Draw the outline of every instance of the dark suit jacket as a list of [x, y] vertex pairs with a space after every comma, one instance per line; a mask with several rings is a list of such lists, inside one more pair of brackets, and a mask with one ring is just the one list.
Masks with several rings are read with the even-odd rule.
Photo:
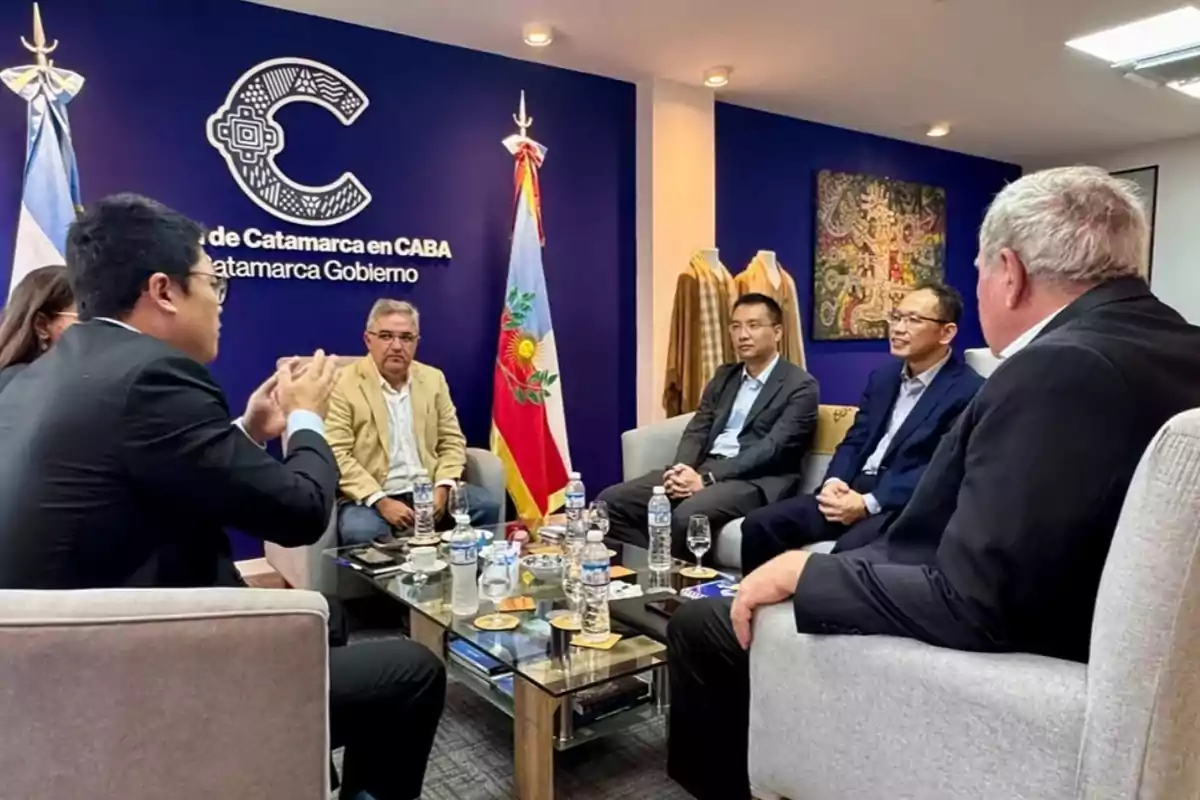
[[798, 583], [794, 606], [799, 631], [902, 635], [963, 650], [1022, 651], [1086, 662], [1097, 587], [1122, 503], [1138, 461], [1158, 429], [1175, 414], [1200, 405], [1200, 331], [1154, 297], [1140, 279], [1121, 279], [1094, 288], [1058, 314], [1030, 345], [997, 368], [942, 442], [908, 506], [879, 542], [838, 555], [812, 555]]
[[0, 392], [22, 371], [29, 365], [22, 362], [18, 364], [12, 364], [0, 370]]
[[[983, 379], [956, 354], [952, 354], [925, 390], [889, 444], [882, 461], [872, 493], [884, 511], [897, 511], [907, 505], [940, 440], [983, 384]], [[886, 433], [900, 388], [904, 363], [898, 362], [877, 369], [869, 376], [854, 423], [835, 452], [826, 473], [826, 479], [838, 478], [849, 484], [857, 476]]]
[[320, 434], [304, 431], [293, 434], [285, 463], [279, 463], [232, 424], [225, 398], [205, 368], [162, 341], [104, 322], [95, 321], [72, 326], [52, 349], [14, 379], [0, 398], [0, 588], [71, 588], [137, 586], [201, 586], [238, 583], [224, 524], [284, 545], [310, 544], [320, 537], [332, 512], [338, 476], [332, 453]]
[[[803, 458], [810, 449], [818, 416], [818, 386], [816, 380], [800, 367], [780, 357], [751, 408], [739, 435], [739, 452], [736, 457], [713, 463], [709, 467], [716, 481], [745, 480], [755, 484], [770, 503], [795, 491]], [[698, 467], [708, 458], [715, 441], [726, 425], [741, 383], [743, 364], [721, 365], [704, 389], [698, 409], [686, 427], [677, 450], [676, 462]]]

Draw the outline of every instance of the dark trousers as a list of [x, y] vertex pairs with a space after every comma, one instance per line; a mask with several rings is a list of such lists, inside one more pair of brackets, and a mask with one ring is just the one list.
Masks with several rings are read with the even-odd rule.
[[669, 720], [668, 775], [699, 800], [749, 800], [748, 759], [750, 688], [749, 653], [741, 648], [734, 634], [729, 616], [730, 599], [718, 598], [687, 602], [676, 611], [668, 626], [671, 708]]
[[[690, 516], [700, 514], [708, 516], [714, 541], [722, 526], [762, 506], [764, 499], [758, 487], [749, 481], [731, 480], [714, 484], [681, 501], [672, 500], [672, 551], [675, 558], [686, 559], [690, 558], [686, 543], [686, 533]], [[643, 547], [648, 547], [647, 505], [651, 498], [654, 486], [663, 485], [663, 471], [656, 471], [606, 489], [596, 498], [608, 503], [611, 538]], [[702, 464], [696, 471], [703, 473], [708, 468]]]
[[[826, 520], [819, 510], [814, 493], [776, 502], [748, 514], [742, 524], [741, 567], [744, 573], [748, 573], [780, 554], [818, 542], [837, 540], [835, 550], [839, 552], [864, 546], [878, 538], [893, 518], [895, 513], [885, 510], [876, 515], [872, 515], [850, 526]], [[850, 483], [853, 490], [862, 494], [869, 493], [875, 486], [875, 477], [861, 474]]]
[[367, 640], [345, 644], [345, 618], [337, 601], [330, 603], [330, 722], [332, 747], [345, 747], [340, 795], [343, 800], [351, 800], [365, 790], [377, 800], [414, 800], [421, 796], [425, 771], [444, 704], [446, 677], [443, 665], [428, 649], [412, 641], [396, 638]]

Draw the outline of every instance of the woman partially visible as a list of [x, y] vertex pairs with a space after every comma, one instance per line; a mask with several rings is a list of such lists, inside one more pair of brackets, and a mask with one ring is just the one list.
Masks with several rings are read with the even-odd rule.
[[11, 381], [13, 377], [56, 343], [62, 334], [77, 318], [75, 303], [64, 266], [46, 266], [32, 271], [20, 281], [0, 315], [0, 392]]

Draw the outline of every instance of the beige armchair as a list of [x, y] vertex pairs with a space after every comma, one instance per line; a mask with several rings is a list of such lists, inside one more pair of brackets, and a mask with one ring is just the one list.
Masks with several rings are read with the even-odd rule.
[[0, 796], [7, 798], [87, 798], [91, 800], [211, 800], [215, 798], [288, 798], [292, 800], [328, 800], [329, 790], [327, 607], [321, 595], [302, 591], [210, 588], [53, 591], [0, 591], [0, 714], [5, 723], [0, 752]]

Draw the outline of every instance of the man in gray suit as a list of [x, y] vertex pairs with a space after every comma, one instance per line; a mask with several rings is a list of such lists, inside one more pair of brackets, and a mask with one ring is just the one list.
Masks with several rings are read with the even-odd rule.
[[766, 295], [751, 293], [737, 299], [731, 315], [730, 334], [741, 363], [722, 365], [704, 389], [698, 410], [685, 429], [672, 466], [608, 488], [598, 496], [608, 504], [612, 538], [647, 547], [647, 506], [655, 486], [663, 485], [673, 506], [672, 535], [674, 555], [687, 557], [686, 534], [689, 517], [701, 513], [709, 518], [713, 531], [759, 507], [794, 494], [798, 490], [802, 460], [810, 448], [818, 417], [818, 388], [816, 380], [804, 370], [779, 356], [783, 314], [777, 302]]

